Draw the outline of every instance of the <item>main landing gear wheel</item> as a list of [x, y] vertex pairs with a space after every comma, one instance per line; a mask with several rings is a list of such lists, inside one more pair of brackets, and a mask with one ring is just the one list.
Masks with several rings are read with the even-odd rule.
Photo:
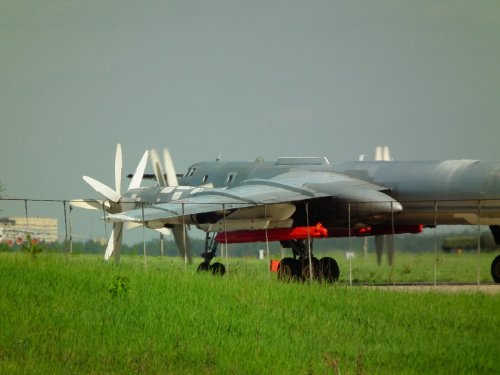
[[206, 261], [204, 262], [203, 262], [198, 266], [197, 271], [199, 272], [204, 271], [208, 271], [210, 266], [208, 261], [207, 263]]
[[493, 261], [491, 265], [491, 274], [493, 278], [493, 279], [496, 283], [500, 283], [500, 255], [498, 255]]
[[210, 271], [213, 275], [223, 276], [226, 272], [225, 267], [222, 263], [216, 262], [212, 264], [211, 264], [207, 261], [205, 261], [200, 264], [197, 269], [198, 272], [206, 272]]
[[335, 259], [328, 257], [323, 257], [319, 262], [319, 273], [321, 278], [324, 282], [331, 283], [338, 281], [340, 273], [338, 264]]
[[302, 239], [294, 240], [280, 241], [283, 248], [291, 248], [294, 258], [285, 258], [281, 260], [278, 269], [278, 278], [285, 281], [288, 281], [295, 278], [305, 281], [312, 279], [321, 281], [327, 283], [332, 283], [338, 281], [340, 273], [339, 265], [333, 258], [325, 257], [320, 260], [312, 255], [312, 240], [307, 242]]
[[298, 260], [291, 258], [283, 258], [280, 262], [278, 269], [278, 279], [285, 281], [289, 281], [295, 279], [299, 277], [300, 262]]
[[201, 255], [203, 257], [204, 261], [198, 266], [197, 271], [200, 272], [208, 272], [210, 271], [213, 275], [222, 276], [224, 275], [226, 271], [225, 267], [221, 262], [217, 262], [210, 264], [215, 256], [217, 248], [217, 243], [215, 240], [215, 233], [211, 238], [207, 231], [205, 242], [205, 246], [204, 251]]
[[216, 262], [211, 265], [210, 264], [209, 270], [213, 273], [211, 274], [216, 275], [223, 276], [225, 273], [225, 267], [222, 263]]
[[[320, 268], [320, 262], [316, 257], [312, 257], [310, 262], [309, 263], [309, 258], [306, 258], [302, 260], [302, 277], [303, 281], [309, 281], [311, 278], [311, 272], [312, 274], [312, 278], [313, 280], [317, 280], [321, 277], [319, 272]], [[311, 266], [312, 264], [312, 268], [311, 270]]]

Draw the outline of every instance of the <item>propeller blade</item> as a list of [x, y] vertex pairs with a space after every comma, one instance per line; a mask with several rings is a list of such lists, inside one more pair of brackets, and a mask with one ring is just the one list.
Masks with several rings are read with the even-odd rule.
[[110, 207], [109, 203], [106, 201], [99, 200], [81, 199], [73, 199], [75, 200], [70, 200], [70, 205], [74, 207], [86, 209], [98, 210], [102, 210], [103, 208], [103, 204], [105, 209], [109, 209]]
[[181, 257], [187, 259], [188, 264], [191, 264], [192, 262], [191, 248], [186, 226], [180, 225], [173, 225], [172, 232], [174, 236], [175, 241]]
[[159, 184], [159, 185], [164, 187], [168, 186], [165, 177], [157, 151], [155, 149], [151, 149], [153, 150], [150, 150], [150, 156], [152, 165], [154, 172], [154, 173]]
[[167, 148], [164, 148], [163, 152], [164, 160], [164, 165], [167, 178], [167, 186], [179, 186], [178, 181], [175, 169], [170, 153]]
[[120, 195], [120, 194], [106, 185], [92, 178], [87, 176], [83, 176], [83, 179], [96, 191], [108, 199], [115, 203], [119, 201], [121, 196]]
[[142, 224], [140, 223], [130, 222], [126, 222], [125, 225], [125, 229], [127, 230], [131, 230], [135, 229], [139, 227], [142, 227]]
[[[142, 226], [144, 224], [132, 222], [126, 222], [125, 225], [125, 229], [128, 230], [132, 230]], [[168, 228], [162, 227], [164, 228], [160, 228], [154, 229], [154, 230], [164, 235], [168, 235], [170, 234], [170, 230]]]
[[144, 173], [146, 166], [149, 152], [147, 151], [146, 151], [140, 161], [133, 176], [129, 185], [128, 190], [136, 189], [140, 187]]
[[123, 226], [123, 222], [118, 222], [113, 224], [113, 230], [112, 230], [105, 254], [105, 260], [109, 260], [109, 259], [113, 254], [117, 263], [120, 258], [120, 251], [122, 242]]
[[167, 228], [159, 228], [154, 230], [164, 235], [165, 236], [166, 236], [170, 234], [170, 230]]
[[121, 144], [117, 144], [115, 160], [115, 186], [116, 192], [120, 195], [121, 195], [121, 191], [122, 171], [122, 151]]

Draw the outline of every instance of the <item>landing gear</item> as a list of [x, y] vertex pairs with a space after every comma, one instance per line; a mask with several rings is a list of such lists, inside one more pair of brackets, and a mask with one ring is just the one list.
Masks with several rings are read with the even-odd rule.
[[205, 262], [200, 263], [200, 264], [197, 269], [198, 272], [203, 271], [208, 271], [210, 266], [209, 262], [203, 261]]
[[289, 281], [298, 279], [301, 275], [301, 265], [299, 261], [293, 258], [283, 258], [280, 262], [278, 269], [278, 279], [285, 281]]
[[327, 257], [319, 259], [313, 256], [310, 261], [308, 256], [309, 252], [309, 246], [313, 247], [311, 242], [310, 246], [305, 240], [293, 240], [289, 241], [281, 241], [283, 247], [292, 249], [293, 254], [293, 258], [285, 258], [281, 260], [278, 270], [278, 278], [285, 281], [296, 280], [308, 281], [312, 279], [328, 283], [333, 283], [339, 280], [340, 271], [338, 264], [333, 258]]
[[[312, 242], [308, 243], [307, 240], [290, 240], [281, 242], [283, 247], [292, 249], [293, 257], [288, 257], [281, 260], [277, 271], [279, 279], [285, 281], [292, 281], [299, 280], [304, 281], [315, 280], [327, 283], [333, 283], [338, 281], [340, 273], [339, 267], [335, 259], [328, 257], [320, 259], [313, 256], [309, 259], [309, 254], [311, 254]], [[226, 271], [224, 266], [221, 262], [210, 263], [216, 254], [217, 246], [215, 239], [215, 235], [211, 236], [207, 232], [205, 243], [205, 251], [201, 256], [205, 259], [197, 268], [197, 272], [210, 272], [214, 275], [223, 276]]]
[[319, 260], [319, 272], [323, 281], [327, 283], [332, 283], [338, 281], [340, 273], [338, 264], [335, 259], [329, 257], [325, 257]]
[[493, 278], [493, 279], [496, 283], [500, 283], [500, 255], [498, 255], [493, 261], [491, 265], [491, 274]]
[[211, 265], [210, 265], [209, 269], [212, 273], [214, 275], [223, 276], [225, 273], [225, 267], [222, 263], [218, 262], [216, 262]]
[[210, 263], [215, 256], [217, 248], [217, 244], [215, 241], [215, 236], [210, 237], [207, 232], [205, 243], [205, 251], [202, 255], [204, 261], [198, 266], [197, 271], [200, 272], [206, 272], [210, 271], [214, 275], [222, 276], [226, 273], [225, 267], [222, 263], [218, 262], [211, 264]]
[[302, 278], [304, 281], [313, 280], [319, 280], [321, 277], [320, 272], [319, 261], [316, 257], [312, 257], [310, 261], [309, 258], [303, 258], [301, 264], [302, 262]]

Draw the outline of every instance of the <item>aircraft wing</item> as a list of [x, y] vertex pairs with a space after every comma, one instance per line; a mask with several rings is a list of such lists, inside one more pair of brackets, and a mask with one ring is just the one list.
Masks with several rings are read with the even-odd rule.
[[126, 212], [108, 215], [107, 219], [113, 221], [142, 222], [173, 222], [172, 219], [201, 214], [217, 213], [251, 207], [295, 202], [328, 197], [347, 202], [370, 204], [370, 212], [375, 212], [383, 214], [400, 211], [402, 206], [383, 191], [387, 190], [385, 187], [339, 173], [301, 171], [303, 172], [289, 172], [270, 179], [253, 179], [247, 180], [232, 188], [193, 188], [189, 195], [179, 200], [156, 204], [142, 209], [136, 209]]

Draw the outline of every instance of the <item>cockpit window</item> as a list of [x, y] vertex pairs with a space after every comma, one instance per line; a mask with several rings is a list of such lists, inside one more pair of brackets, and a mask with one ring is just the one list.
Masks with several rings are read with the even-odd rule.
[[234, 179], [237, 174], [238, 173], [234, 172], [229, 174], [228, 174], [226, 182], [226, 185], [231, 185], [234, 181]]
[[191, 167], [191, 169], [190, 167], [186, 173], [185, 177], [192, 177], [196, 171], [198, 169], [195, 167]]

